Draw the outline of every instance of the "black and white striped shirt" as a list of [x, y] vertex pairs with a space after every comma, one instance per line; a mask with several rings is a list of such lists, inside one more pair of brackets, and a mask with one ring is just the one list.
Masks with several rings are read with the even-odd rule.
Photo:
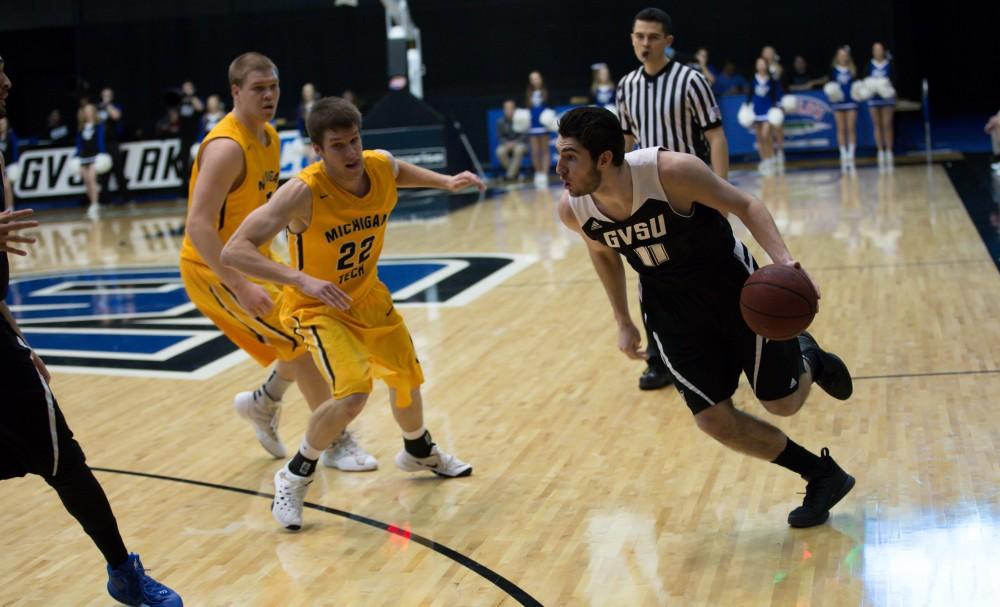
[[617, 91], [617, 103], [620, 122], [624, 133], [635, 138], [639, 148], [662, 147], [672, 151], [694, 154], [706, 162], [710, 162], [709, 146], [704, 136], [704, 131], [721, 126], [721, 112], [710, 85], [700, 72], [675, 61], [671, 61], [655, 76], [648, 75], [642, 66], [619, 80]]

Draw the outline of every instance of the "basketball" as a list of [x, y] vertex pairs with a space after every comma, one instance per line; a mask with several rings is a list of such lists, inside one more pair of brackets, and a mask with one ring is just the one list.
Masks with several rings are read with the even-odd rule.
[[817, 294], [810, 280], [803, 271], [789, 266], [773, 264], [760, 268], [747, 279], [741, 291], [740, 306], [743, 317], [749, 328], [759, 335], [774, 340], [788, 340], [797, 336], [810, 325], [817, 311]]

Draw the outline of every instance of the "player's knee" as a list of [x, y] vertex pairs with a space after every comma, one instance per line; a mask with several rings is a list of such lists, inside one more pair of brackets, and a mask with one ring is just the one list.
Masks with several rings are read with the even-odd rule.
[[719, 441], [724, 441], [731, 437], [735, 432], [736, 426], [732, 408], [722, 403], [720, 403], [703, 410], [695, 415], [695, 420], [696, 424], [700, 430]]
[[356, 418], [364, 408], [368, 398], [368, 394], [353, 394], [341, 400], [340, 406], [345, 415], [352, 419]]
[[768, 401], [760, 401], [767, 411], [775, 415], [782, 416], [791, 416], [798, 412], [802, 404], [802, 400], [797, 394], [793, 394], [780, 399]]

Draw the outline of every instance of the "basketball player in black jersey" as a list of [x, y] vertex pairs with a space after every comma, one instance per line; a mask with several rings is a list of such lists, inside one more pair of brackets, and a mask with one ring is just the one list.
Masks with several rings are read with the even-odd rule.
[[789, 514], [788, 523], [795, 527], [811, 527], [827, 521], [829, 510], [853, 488], [854, 478], [843, 471], [823, 448], [820, 457], [795, 443], [775, 426], [734, 408], [732, 400], [741, 372], [745, 373], [758, 399], [769, 413], [787, 417], [800, 411], [814, 381], [833, 397], [845, 401], [852, 393], [852, 379], [846, 366], [837, 356], [823, 351], [808, 333], [790, 341], [769, 341], [753, 333], [743, 321], [739, 307], [740, 288], [757, 266], [745, 245], [734, 238], [726, 213], [737, 215], [775, 263], [800, 267], [788, 251], [765, 205], [717, 176], [698, 157], [651, 147], [624, 154], [624, 139], [615, 115], [601, 107], [571, 109], [560, 121], [557, 172], [567, 188], [558, 206], [562, 222], [582, 235], [595, 268], [609, 298], [619, 329], [618, 346], [629, 358], [644, 359], [640, 335], [628, 312], [624, 269], [619, 254], [640, 274], [640, 307], [654, 343], [647, 345], [660, 353], [701, 430], [733, 450], [767, 460], [800, 474], [808, 481], [804, 503]]
[[[2, 371], [4, 396], [0, 401], [0, 480], [34, 474], [40, 476], [56, 491], [68, 512], [75, 517], [102, 553], [107, 563], [108, 580], [107, 589], [112, 597], [127, 605], [157, 607], [182, 607], [182, 600], [176, 593], [147, 575], [138, 555], [127, 552], [105, 493], [87, 465], [84, 453], [75, 439], [48, 385], [49, 373], [43, 361], [28, 345], [6, 303], [9, 286], [9, 270], [8, 253], [26, 255], [23, 245], [35, 242], [31, 237], [18, 235], [16, 231], [36, 227], [38, 222], [27, 220], [32, 209], [0, 212], [0, 367]], [[0, 56], [0, 119], [6, 115], [6, 99], [11, 83], [4, 71], [4, 61]], [[73, 597], [72, 604], [93, 603], [82, 597]], [[0, 157], [0, 181], [6, 181], [2, 157]], [[4, 208], [3, 188], [0, 182], [0, 209]], [[50, 558], [63, 559], [64, 555], [56, 553]], [[39, 528], [45, 531], [46, 522], [41, 522]]]

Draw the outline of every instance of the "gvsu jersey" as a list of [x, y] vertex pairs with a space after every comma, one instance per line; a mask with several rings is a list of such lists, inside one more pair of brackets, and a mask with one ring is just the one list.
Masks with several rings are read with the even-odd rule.
[[687, 215], [680, 214], [672, 208], [662, 187], [658, 171], [658, 155], [662, 148], [646, 148], [625, 154], [625, 161], [631, 169], [633, 188], [632, 214], [622, 222], [614, 221], [600, 212], [591, 196], [569, 197], [570, 205], [586, 236], [619, 252], [640, 275], [643, 282], [669, 288], [682, 288], [692, 281], [701, 282], [712, 277], [718, 264], [731, 259], [736, 245], [730, 224], [716, 209], [695, 202]]

